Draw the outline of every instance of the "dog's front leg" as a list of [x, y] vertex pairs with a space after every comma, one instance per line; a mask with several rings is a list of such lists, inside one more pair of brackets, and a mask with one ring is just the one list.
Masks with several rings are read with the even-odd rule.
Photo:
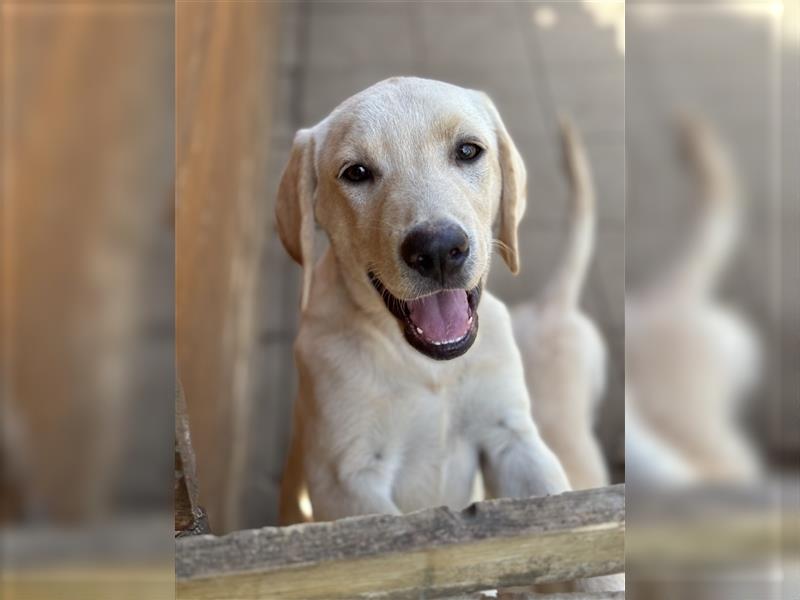
[[486, 431], [481, 447], [481, 459], [482, 473], [488, 493], [493, 497], [524, 497], [557, 494], [571, 489], [565, 472], [556, 456], [541, 438], [528, 412], [517, 410], [495, 421]]
[[352, 516], [372, 514], [402, 514], [392, 498], [393, 470], [383, 458], [379, 459], [373, 455], [367, 457], [350, 455], [334, 465], [326, 461], [317, 463], [319, 467], [310, 469], [308, 475], [309, 493], [314, 513], [315, 520], [332, 520]]

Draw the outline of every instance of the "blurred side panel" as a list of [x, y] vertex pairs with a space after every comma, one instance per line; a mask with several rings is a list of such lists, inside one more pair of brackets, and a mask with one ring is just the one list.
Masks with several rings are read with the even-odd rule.
[[626, 259], [626, 368], [627, 582], [630, 598], [788, 599], [800, 596], [797, 577], [800, 566], [800, 428], [800, 383], [798, 376], [800, 321], [798, 249], [800, 245], [800, 211], [797, 162], [800, 133], [798, 2], [634, 2], [626, 4], [626, 146], [627, 162]]
[[252, 413], [250, 388], [258, 315], [278, 307], [257, 305], [260, 259], [270, 220], [268, 194], [268, 144], [274, 94], [273, 79], [275, 66], [278, 2], [178, 2], [176, 7], [177, 209], [176, 337], [178, 372], [184, 388], [197, 464], [200, 503], [206, 508], [212, 529], [217, 532], [241, 528], [241, 498], [247, 476], [247, 450], [251, 433], [250, 418]]
[[[0, 325], [2, 334], [2, 489], [3, 598], [64, 597], [125, 597], [148, 597], [170, 591], [170, 513], [172, 506], [174, 257], [172, 223], [174, 123], [173, 68], [173, 8], [170, 2], [128, 3], [83, 2], [73, 3], [2, 2], [2, 13], [2, 146], [2, 276]], [[138, 574], [118, 576], [100, 572], [106, 564]]]

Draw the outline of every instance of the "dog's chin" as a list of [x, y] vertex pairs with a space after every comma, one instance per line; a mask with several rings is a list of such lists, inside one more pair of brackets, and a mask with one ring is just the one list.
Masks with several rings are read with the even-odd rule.
[[380, 295], [390, 313], [399, 321], [406, 341], [420, 353], [437, 360], [448, 360], [459, 357], [468, 351], [476, 339], [479, 323], [477, 308], [482, 294], [482, 283], [469, 290], [442, 290], [434, 294], [410, 300], [402, 300], [394, 296], [373, 272], [368, 272], [369, 280]]

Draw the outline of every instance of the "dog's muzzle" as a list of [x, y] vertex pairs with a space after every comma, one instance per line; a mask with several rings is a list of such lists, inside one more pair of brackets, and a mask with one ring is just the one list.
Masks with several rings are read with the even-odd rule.
[[373, 286], [379, 293], [388, 309], [401, 323], [406, 341], [413, 347], [430, 358], [441, 360], [449, 360], [465, 354], [475, 341], [478, 329], [478, 320], [477, 307], [482, 293], [482, 283], [470, 290], [458, 289], [449, 289], [411, 300], [402, 300], [392, 295], [373, 273], [369, 271], [368, 276]]

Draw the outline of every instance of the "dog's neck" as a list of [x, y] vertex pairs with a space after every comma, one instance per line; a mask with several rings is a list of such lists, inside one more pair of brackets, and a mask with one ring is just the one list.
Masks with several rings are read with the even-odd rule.
[[318, 268], [325, 273], [331, 282], [342, 290], [343, 294], [355, 310], [362, 313], [371, 320], [378, 319], [382, 325], [384, 321], [391, 322], [394, 318], [388, 312], [379, 295], [368, 279], [366, 271], [362, 273], [355, 272], [351, 269], [345, 268], [337, 257], [333, 246], [329, 245], [319, 262]]

